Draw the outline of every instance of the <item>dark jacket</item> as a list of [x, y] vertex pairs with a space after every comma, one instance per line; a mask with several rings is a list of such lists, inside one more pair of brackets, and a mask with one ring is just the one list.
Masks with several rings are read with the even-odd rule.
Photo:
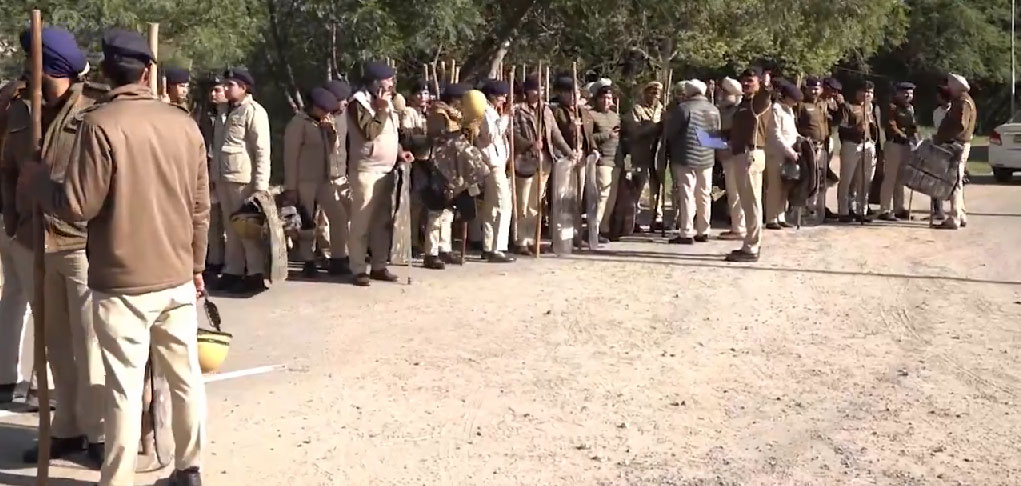
[[770, 92], [765, 89], [761, 89], [751, 97], [745, 96], [742, 100], [734, 114], [732, 127], [729, 141], [733, 155], [742, 154], [750, 150], [763, 149], [766, 144], [766, 134], [769, 117], [763, 116], [769, 110], [771, 103]]
[[973, 136], [977, 115], [975, 103], [968, 93], [964, 93], [961, 97], [952, 101], [950, 109], [938, 128], [932, 140], [938, 144], [957, 142], [962, 144], [971, 142]]
[[901, 104], [894, 102], [889, 105], [885, 126], [885, 133], [888, 140], [895, 143], [902, 144], [907, 144], [909, 140], [917, 135], [917, 123], [915, 117], [914, 107], [909, 104]]
[[574, 124], [575, 116], [574, 108], [558, 104], [553, 107], [553, 115], [567, 144], [573, 148], [581, 150], [583, 155], [590, 153], [598, 148], [593, 138], [594, 122], [588, 108], [579, 108], [578, 111], [582, 120], [581, 141], [575, 140], [578, 134]]
[[590, 113], [594, 121], [593, 139], [600, 154], [598, 165], [603, 166], [612, 166], [617, 164], [620, 141], [619, 132], [621, 125], [621, 120], [618, 114], [613, 111], [609, 110], [604, 113], [597, 110], [591, 110]]
[[712, 167], [715, 159], [715, 150], [701, 145], [697, 134], [699, 130], [711, 135], [718, 135], [721, 125], [721, 118], [719, 110], [702, 95], [697, 95], [683, 102], [672, 109], [664, 119], [664, 130], [665, 148], [663, 155], [671, 164], [700, 169]]

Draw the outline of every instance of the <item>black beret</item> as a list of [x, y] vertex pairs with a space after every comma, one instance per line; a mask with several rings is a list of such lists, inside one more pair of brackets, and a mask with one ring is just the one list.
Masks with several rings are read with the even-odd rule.
[[560, 76], [555, 80], [554, 85], [554, 89], [557, 91], [569, 91], [574, 90], [575, 86], [574, 81], [572, 77], [564, 76]]
[[793, 99], [794, 101], [799, 102], [803, 100], [803, 96], [802, 92], [798, 89], [796, 85], [788, 81], [784, 80], [779, 85], [779, 90], [780, 94], [784, 97]]
[[164, 70], [164, 76], [167, 84], [187, 84], [190, 79], [190, 74], [188, 70], [181, 68], [169, 67]]
[[754, 66], [746, 68], [740, 75], [739, 78], [754, 77], [759, 77], [763, 74], [761, 68]]
[[842, 91], [842, 85], [837, 79], [830, 77], [831, 78], [826, 78], [823, 82], [825, 86], [833, 90], [838, 91]]
[[333, 80], [326, 83], [325, 88], [333, 94], [336, 99], [342, 101], [351, 98], [352, 90], [350, 86], [347, 82], [340, 80]]
[[458, 83], [451, 83], [446, 86], [443, 93], [444, 97], [453, 98], [459, 98], [463, 96], [467, 93], [468, 89], [464, 84]]
[[596, 98], [597, 97], [601, 97], [608, 93], [611, 94], [613, 93], [613, 89], [612, 86], [608, 86], [604, 85], [599, 87], [595, 93]]
[[331, 112], [337, 109], [338, 103], [338, 99], [328, 90], [324, 88], [315, 88], [310, 91], [309, 97], [312, 104], [316, 107], [327, 112]]
[[916, 85], [910, 82], [900, 82], [896, 84], [896, 89], [899, 91], [914, 90], [916, 89]]
[[816, 77], [807, 77], [804, 82], [805, 87], [817, 87], [821, 86], [821, 81]]
[[382, 62], [371, 62], [366, 65], [364, 69], [365, 75], [365, 81], [369, 82], [392, 78], [395, 76], [395, 72], [392, 67]]
[[223, 78], [220, 74], [216, 73], [211, 73], [207, 75], [206, 80], [209, 84], [214, 85], [219, 85], [223, 84]]
[[247, 70], [243, 68], [228, 68], [224, 73], [224, 79], [228, 81], [232, 80], [241, 82], [249, 86], [254, 86], [255, 80]]
[[482, 89], [482, 91], [485, 95], [492, 96], [509, 95], [509, 86], [507, 82], [490, 79], [485, 84]]
[[425, 80], [419, 79], [414, 82], [412, 86], [412, 94], [416, 94], [427, 91], [431, 91], [428, 83]]
[[155, 60], [155, 57], [150, 49], [147, 41], [137, 32], [120, 29], [111, 29], [104, 33], [101, 46], [104, 57], [109, 59], [124, 58], [128, 58], [137, 60], [147, 64]]
[[540, 84], [538, 76], [532, 75], [525, 78], [523, 85], [523, 89], [526, 91], [540, 91]]

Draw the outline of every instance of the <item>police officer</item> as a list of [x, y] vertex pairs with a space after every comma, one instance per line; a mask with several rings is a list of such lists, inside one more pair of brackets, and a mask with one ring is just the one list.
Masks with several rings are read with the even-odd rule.
[[509, 144], [508, 137], [510, 126], [509, 108], [506, 103], [510, 88], [506, 82], [495, 80], [489, 80], [482, 90], [488, 102], [479, 135], [476, 140], [476, 144], [486, 156], [491, 169], [486, 179], [484, 192], [483, 225], [484, 246], [482, 255], [484, 260], [495, 263], [513, 262], [515, 258], [507, 254], [512, 213], [511, 187], [506, 173], [509, 156]]
[[871, 102], [875, 87], [871, 81], [864, 81], [857, 86], [853, 100], [849, 102], [844, 102], [837, 116], [838, 132], [841, 141], [840, 156], [840, 181], [838, 185], [838, 211], [841, 223], [849, 223], [856, 219], [868, 222], [872, 220], [867, 213], [868, 189], [865, 195], [866, 207], [857, 208], [858, 213], [852, 217], [851, 213], [856, 191], [860, 190], [857, 186], [862, 185], [859, 172], [864, 171], [866, 181], [871, 181], [876, 171], [876, 141], [873, 135], [876, 131], [876, 120]]
[[[642, 97], [633, 107], [630, 113], [624, 117], [622, 139], [631, 155], [632, 165], [638, 172], [638, 192], [642, 192], [650, 179], [652, 173], [655, 169], [656, 146], [662, 131], [662, 123], [663, 105], [661, 101], [663, 89], [662, 83], [656, 82], [650, 82], [642, 89]], [[652, 187], [651, 190], [658, 191], [658, 187]]]
[[241, 237], [231, 223], [231, 216], [241, 208], [253, 193], [269, 190], [270, 160], [270, 127], [267, 112], [251, 95], [255, 81], [248, 71], [240, 68], [230, 68], [224, 74], [225, 95], [229, 103], [228, 112], [222, 122], [218, 120], [214, 133], [214, 157], [210, 181], [218, 196], [226, 229], [226, 259], [224, 271], [219, 283], [220, 288], [239, 294], [252, 293], [264, 290], [267, 261], [263, 242]]
[[186, 69], [174, 67], [170, 67], [165, 70], [164, 75], [168, 99], [169, 103], [182, 109], [189, 113], [190, 110], [188, 96], [189, 92], [190, 72]]
[[[729, 149], [717, 150], [716, 158], [722, 165], [725, 181], [725, 186], [730, 224], [730, 229], [720, 235], [721, 240], [744, 240], [746, 234], [744, 213], [742, 207], [737, 182], [740, 176], [738, 172], [743, 170], [739, 160], [733, 157]], [[721, 134], [725, 140], [729, 140], [733, 124], [734, 115], [739, 107], [742, 97], [742, 85], [737, 79], [726, 77], [720, 82], [721, 94], [716, 101], [721, 117]]]
[[[201, 109], [194, 113], [205, 142], [207, 151], [207, 159], [210, 169], [213, 167], [214, 153], [214, 131], [218, 123], [222, 125], [226, 117], [228, 107], [223, 80], [219, 74], [211, 74], [207, 80], [208, 98], [204, 104], [200, 104]], [[206, 278], [207, 282], [218, 280], [224, 266], [226, 241], [225, 228], [222, 208], [215, 190], [211, 186], [210, 197], [211, 206], [206, 271]]]
[[103, 36], [103, 73], [114, 85], [105, 102], [81, 117], [76, 141], [63, 179], [59, 183], [34, 165], [20, 179], [18, 188], [31, 191], [46, 212], [68, 221], [88, 222], [89, 264], [88, 285], [93, 291], [93, 316], [106, 371], [106, 429], [108, 442], [99, 485], [104, 486], [133, 486], [136, 460], [141, 431], [142, 394], [145, 366], [149, 356], [170, 382], [176, 462], [169, 486], [200, 486], [201, 455], [204, 439], [205, 394], [197, 354], [197, 295], [204, 292], [203, 277], [209, 209], [206, 156], [201, 135], [195, 122], [183, 112], [154, 99], [146, 81], [155, 74], [152, 54], [145, 40], [135, 32], [112, 29]]
[[[827, 173], [829, 156], [828, 145], [830, 138], [829, 111], [829, 104], [827, 100], [822, 98], [824, 90], [822, 82], [816, 77], [809, 77], [805, 79], [803, 90], [804, 100], [796, 107], [796, 121], [798, 133], [804, 138], [810, 141], [814, 150], [819, 172], [819, 185], [816, 198], [822, 201], [812, 205], [813, 208], [824, 208], [827, 185], [824, 179]], [[824, 214], [819, 214], [818, 218], [825, 218]]]
[[915, 85], [909, 82], [901, 82], [895, 86], [896, 91], [893, 99], [889, 106], [885, 125], [885, 129], [888, 142], [884, 149], [884, 174], [881, 190], [881, 213], [878, 218], [885, 221], [893, 221], [910, 218], [909, 208], [905, 207], [905, 188], [900, 176], [900, 167], [911, 155], [911, 143], [918, 138], [918, 128], [912, 103], [914, 94]]
[[[51, 457], [58, 458], [87, 449], [89, 458], [98, 466], [103, 457], [104, 433], [102, 420], [104, 371], [91, 310], [92, 292], [86, 282], [90, 267], [86, 252], [87, 232], [85, 222], [63, 215], [46, 215], [43, 222], [44, 233], [42, 242], [34, 238], [32, 197], [29, 191], [16, 191], [18, 176], [37, 168], [31, 126], [32, 118], [28, 96], [23, 96], [10, 107], [2, 156], [3, 202], [6, 234], [29, 250], [41, 245], [45, 254], [45, 341], [53, 377], [53, 386], [58, 405], [52, 421]], [[88, 67], [84, 53], [79, 49], [72, 34], [62, 28], [50, 26], [43, 29], [43, 108], [42, 173], [60, 184], [75, 170], [68, 165], [81, 117], [107, 96], [107, 87], [81, 81]], [[21, 36], [21, 43], [26, 55], [30, 55], [30, 36], [27, 30]], [[24, 453], [26, 462], [35, 463], [39, 451], [34, 448]]]
[[[344, 223], [347, 219], [346, 208], [341, 201], [334, 181], [344, 175], [346, 167], [341, 166], [339, 158], [335, 156], [339, 145], [345, 142], [339, 139], [333, 120], [332, 112], [337, 109], [338, 101], [332, 93], [324, 88], [316, 88], [310, 91], [307, 111], [296, 114], [286, 127], [284, 137], [284, 202], [300, 207], [303, 226], [310, 225], [318, 208], [322, 208], [330, 223], [331, 234], [330, 243], [339, 247], [331, 250], [331, 255], [345, 255], [347, 234]], [[304, 262], [303, 277], [312, 278], [318, 277], [318, 267], [312, 251], [313, 236], [303, 232], [299, 235], [297, 252]], [[329, 270], [332, 274], [350, 274], [346, 260], [332, 260]]]
[[743, 91], [743, 98], [733, 116], [733, 123], [729, 139], [730, 155], [735, 168], [736, 181], [745, 218], [746, 236], [742, 248], [734, 251], [725, 258], [728, 262], [758, 262], [762, 237], [762, 179], [765, 168], [765, 151], [768, 116], [764, 116], [770, 108], [769, 78], [763, 76], [759, 68], [749, 68], [742, 72], [740, 79]]
[[[339, 100], [336, 109], [332, 111], [333, 125], [339, 142], [331, 157], [336, 160], [331, 162], [340, 168], [341, 176], [333, 180], [338, 199], [345, 207], [345, 219], [341, 221], [331, 221], [325, 218], [321, 220], [322, 226], [317, 227], [316, 242], [317, 251], [329, 250], [329, 254], [323, 251], [323, 256], [329, 258], [329, 268], [336, 268], [333, 274], [350, 274], [350, 266], [348, 252], [348, 241], [350, 226], [350, 206], [351, 202], [350, 187], [347, 176], [349, 139], [348, 134], [348, 119], [347, 110], [352, 91], [348, 82], [341, 80], [331, 80], [323, 86]], [[332, 244], [330, 240], [331, 234], [337, 231], [343, 238], [343, 242]], [[340, 225], [338, 229], [333, 229], [333, 225]]]
[[948, 80], [951, 102], [950, 109], [942, 120], [932, 141], [937, 144], [957, 143], [963, 147], [959, 167], [958, 182], [951, 197], [951, 207], [949, 216], [939, 228], [950, 230], [955, 230], [967, 225], [965, 210], [964, 187], [963, 181], [965, 176], [966, 165], [970, 154], [971, 144], [977, 118], [977, 111], [975, 103], [969, 94], [970, 86], [965, 77], [955, 74], [951, 74]]

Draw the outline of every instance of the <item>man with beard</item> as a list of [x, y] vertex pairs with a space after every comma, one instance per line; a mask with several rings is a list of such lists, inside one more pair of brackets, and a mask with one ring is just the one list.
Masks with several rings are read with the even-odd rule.
[[962, 146], [957, 183], [951, 197], [950, 212], [949, 216], [939, 228], [950, 230], [956, 230], [967, 225], [965, 209], [964, 182], [966, 166], [970, 153], [973, 135], [977, 118], [977, 111], [975, 103], [969, 94], [970, 86], [964, 77], [956, 74], [950, 74], [948, 81], [948, 86], [951, 98], [951, 105], [949, 110], [942, 120], [933, 139], [933, 143], [940, 144], [956, 143]]

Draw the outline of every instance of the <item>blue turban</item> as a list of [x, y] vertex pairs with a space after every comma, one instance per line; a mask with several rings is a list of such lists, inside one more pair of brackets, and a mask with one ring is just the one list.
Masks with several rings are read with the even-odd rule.
[[[56, 78], [75, 78], [85, 73], [89, 65], [85, 55], [79, 48], [73, 34], [63, 28], [51, 26], [45, 26], [42, 31], [42, 65], [44, 74]], [[31, 50], [31, 32], [27, 30], [20, 35], [20, 42], [24, 51], [29, 55]]]

